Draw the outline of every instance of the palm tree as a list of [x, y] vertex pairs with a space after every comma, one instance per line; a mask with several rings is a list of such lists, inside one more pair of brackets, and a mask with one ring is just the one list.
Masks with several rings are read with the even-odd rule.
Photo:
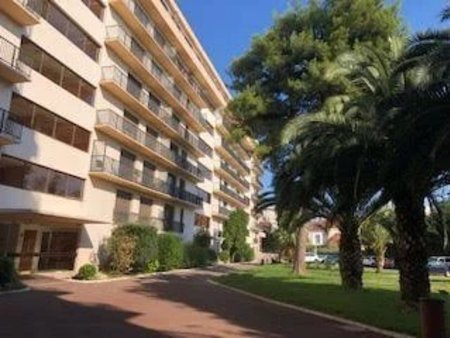
[[328, 109], [318, 113], [302, 116], [293, 120], [284, 130], [284, 142], [295, 147], [290, 158], [285, 160], [283, 176], [276, 176], [275, 180], [287, 185], [294, 191], [291, 195], [283, 195], [285, 199], [290, 199], [290, 210], [308, 209], [315, 217], [322, 217], [337, 225], [341, 231], [340, 252], [340, 270], [343, 287], [354, 289], [362, 288], [362, 276], [363, 272], [361, 244], [358, 232], [363, 221], [387, 202], [386, 196], [377, 184], [376, 175], [379, 170], [379, 163], [373, 158], [383, 153], [383, 149], [378, 146], [370, 120], [353, 116], [349, 118], [346, 111], [339, 109]]
[[[414, 304], [422, 297], [429, 296], [430, 288], [427, 266], [427, 256], [425, 243], [426, 231], [424, 201], [427, 196], [449, 182], [450, 156], [450, 118], [448, 114], [450, 99], [450, 85], [448, 81], [449, 70], [448, 66], [449, 44], [442, 44], [442, 39], [446, 34], [442, 32], [438, 34], [425, 34], [412, 39], [404, 50], [399, 42], [393, 43], [391, 53], [384, 53], [366, 48], [346, 57], [353, 60], [347, 74], [355, 85], [357, 94], [346, 104], [348, 111], [358, 112], [374, 118], [380, 147], [385, 150], [383, 156], [378, 158], [380, 162], [380, 171], [376, 177], [387, 196], [391, 198], [394, 205], [397, 222], [401, 298], [408, 304]], [[439, 37], [436, 41], [431, 37]]]
[[380, 210], [367, 219], [363, 224], [361, 228], [361, 236], [363, 244], [374, 251], [376, 262], [376, 272], [378, 273], [382, 271], [385, 263], [385, 255], [388, 245], [392, 243], [393, 241], [390, 230], [392, 226], [392, 220], [393, 218], [389, 210]]

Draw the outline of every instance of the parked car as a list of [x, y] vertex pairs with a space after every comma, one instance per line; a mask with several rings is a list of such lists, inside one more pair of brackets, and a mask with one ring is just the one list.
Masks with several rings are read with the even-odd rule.
[[449, 275], [450, 271], [450, 257], [448, 256], [430, 256], [428, 260], [428, 268], [430, 273], [442, 274]]
[[324, 258], [323, 264], [328, 265], [337, 265], [339, 262], [339, 255], [337, 254], [328, 254], [325, 259]]
[[384, 267], [386, 269], [394, 269], [395, 267], [395, 260], [392, 258], [386, 258], [388, 257], [385, 258]]
[[376, 260], [374, 256], [367, 256], [363, 258], [363, 265], [367, 267], [375, 267], [376, 265]]
[[318, 254], [319, 261], [320, 263], [324, 263], [324, 262], [326, 259], [328, 255], [329, 254]]
[[307, 252], [305, 256], [305, 262], [308, 263], [320, 263], [321, 261], [320, 257], [315, 253], [309, 252]]

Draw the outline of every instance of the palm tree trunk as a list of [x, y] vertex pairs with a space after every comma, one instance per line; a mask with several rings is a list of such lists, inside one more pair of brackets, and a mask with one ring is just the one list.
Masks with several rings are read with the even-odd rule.
[[376, 253], [376, 273], [380, 273], [383, 270], [385, 262], [385, 255], [386, 249], [380, 249], [382, 250], [377, 250]]
[[306, 271], [305, 258], [306, 254], [307, 234], [307, 230], [305, 226], [302, 226], [297, 229], [296, 234], [296, 245], [294, 259], [293, 273], [297, 275], [305, 275]]
[[340, 258], [339, 262], [342, 285], [345, 288], [356, 290], [363, 287], [362, 277], [363, 273], [361, 242], [359, 237], [358, 226], [352, 221], [344, 223], [341, 227], [341, 235], [339, 248]]
[[429, 275], [427, 265], [427, 257], [425, 237], [426, 235], [426, 229], [424, 207], [424, 197], [410, 193], [405, 193], [398, 197], [393, 199], [397, 221], [398, 233], [398, 262], [400, 270], [400, 289], [402, 301], [411, 306], [415, 306], [421, 297], [428, 297], [430, 294], [430, 286]]

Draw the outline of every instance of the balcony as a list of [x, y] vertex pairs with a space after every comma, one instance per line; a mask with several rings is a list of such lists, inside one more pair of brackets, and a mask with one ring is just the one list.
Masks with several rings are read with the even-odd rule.
[[250, 170], [248, 166], [236, 155], [236, 151], [230, 147], [230, 146], [223, 138], [220, 143], [216, 146], [216, 149], [219, 154], [226, 162], [230, 163], [239, 170], [242, 175], [248, 175], [250, 174]]
[[42, 13], [43, 0], [0, 0], [0, 12], [2, 12], [11, 19], [18, 24], [22, 26], [29, 26], [34, 25], [39, 23], [40, 19], [39, 13]]
[[156, 161], [163, 166], [196, 181], [201, 181], [206, 177], [202, 167], [195, 166], [180, 156], [171, 151], [169, 148], [160, 142], [151, 134], [147, 133], [142, 130], [134, 123], [110, 110], [97, 111], [96, 129], [102, 132], [146, 157]]
[[240, 194], [233, 190], [223, 184], [219, 184], [221, 185], [215, 185], [214, 188], [213, 192], [221, 198], [229, 203], [238, 208], [245, 208], [249, 206], [250, 202], [248, 198], [246, 197], [241, 196]]
[[213, 217], [215, 217], [222, 220], [226, 220], [229, 218], [229, 214], [233, 211], [225, 207], [221, 206], [219, 206], [220, 207], [216, 210], [213, 210]]
[[26, 82], [30, 81], [31, 69], [25, 64], [19, 60], [20, 49], [9, 41], [2, 37], [0, 37], [0, 77], [6, 81], [12, 84]]
[[[169, 108], [167, 108], [158, 103], [155, 98], [150, 95], [148, 91], [135, 83], [129, 80], [127, 75], [115, 66], [102, 67], [102, 78], [100, 85], [130, 108], [141, 115], [141, 116], [173, 139], [177, 140], [193, 153], [197, 156], [201, 156], [206, 153], [205, 147], [197, 136], [181, 125], [172, 115]], [[209, 152], [212, 154], [212, 150]]]
[[230, 120], [229, 119], [225, 114], [221, 114], [217, 122], [217, 128], [222, 135], [226, 136], [226, 137], [230, 135], [230, 131], [232, 131], [234, 127]]
[[156, 64], [150, 55], [120, 26], [108, 26], [105, 44], [119, 56], [145, 83], [149, 87], [158, 95], [165, 98], [169, 105], [175, 108], [198, 131], [204, 131], [203, 118], [198, 108], [189, 100], [187, 95], [175, 84], [174, 79], [170, 78], [162, 68]]
[[144, 225], [151, 226], [157, 229], [162, 228], [163, 220], [158, 218], [148, 216], [137, 213], [132, 213], [128, 211], [124, 211], [115, 209], [113, 212], [113, 223], [120, 225], [131, 224], [129, 223]]
[[250, 187], [250, 183], [243, 178], [240, 173], [225, 162], [221, 160], [220, 166], [215, 167], [215, 171], [225, 180], [242, 190], [248, 190]]
[[5, 110], [0, 108], [0, 146], [20, 143], [23, 127], [20, 123], [16, 122], [9, 117], [9, 112]]
[[182, 190], [177, 187], [171, 185], [166, 181], [150, 176], [143, 175], [142, 171], [136, 169], [132, 166], [114, 159], [105, 155], [92, 155], [91, 160], [90, 176], [104, 180], [138, 192], [158, 198], [162, 200], [176, 203], [184, 205], [188, 207], [195, 208], [201, 205], [203, 201], [202, 198], [192, 193]]
[[121, 17], [127, 25], [163, 67], [169, 71], [174, 77], [177, 82], [199, 107], [206, 107], [205, 94], [195, 78], [186, 65], [182, 62], [175, 49], [169, 45], [161, 35], [155, 29], [153, 23], [144, 10], [133, 0], [108, 0], [111, 6]]

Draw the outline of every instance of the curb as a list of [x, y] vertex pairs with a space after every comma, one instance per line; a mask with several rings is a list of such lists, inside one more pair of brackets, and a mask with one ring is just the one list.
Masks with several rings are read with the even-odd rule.
[[60, 279], [60, 281], [65, 281], [73, 283], [86, 284], [97, 284], [114, 282], [128, 280], [133, 280], [144, 279], [161, 276], [175, 274], [182, 274], [187, 272], [198, 271], [203, 270], [199, 268], [192, 268], [190, 269], [182, 269], [160, 272], [149, 273], [143, 274], [139, 274], [127, 276], [124, 276], [109, 278], [93, 280], [79, 280], [71, 278], [65, 279]]
[[222, 284], [213, 280], [208, 279], [208, 283], [247, 296], [270, 304], [279, 306], [300, 312], [316, 316], [343, 324], [350, 325], [392, 338], [415, 338], [409, 335], [391, 331], [378, 328], [373, 326], [348, 319], [310, 309], [303, 307], [282, 302], [274, 300], [261, 296], [230, 286]]
[[14, 290], [2, 291], [0, 291], [0, 296], [11, 294], [15, 294], [27, 292], [31, 290], [29, 287], [27, 287], [23, 288]]

